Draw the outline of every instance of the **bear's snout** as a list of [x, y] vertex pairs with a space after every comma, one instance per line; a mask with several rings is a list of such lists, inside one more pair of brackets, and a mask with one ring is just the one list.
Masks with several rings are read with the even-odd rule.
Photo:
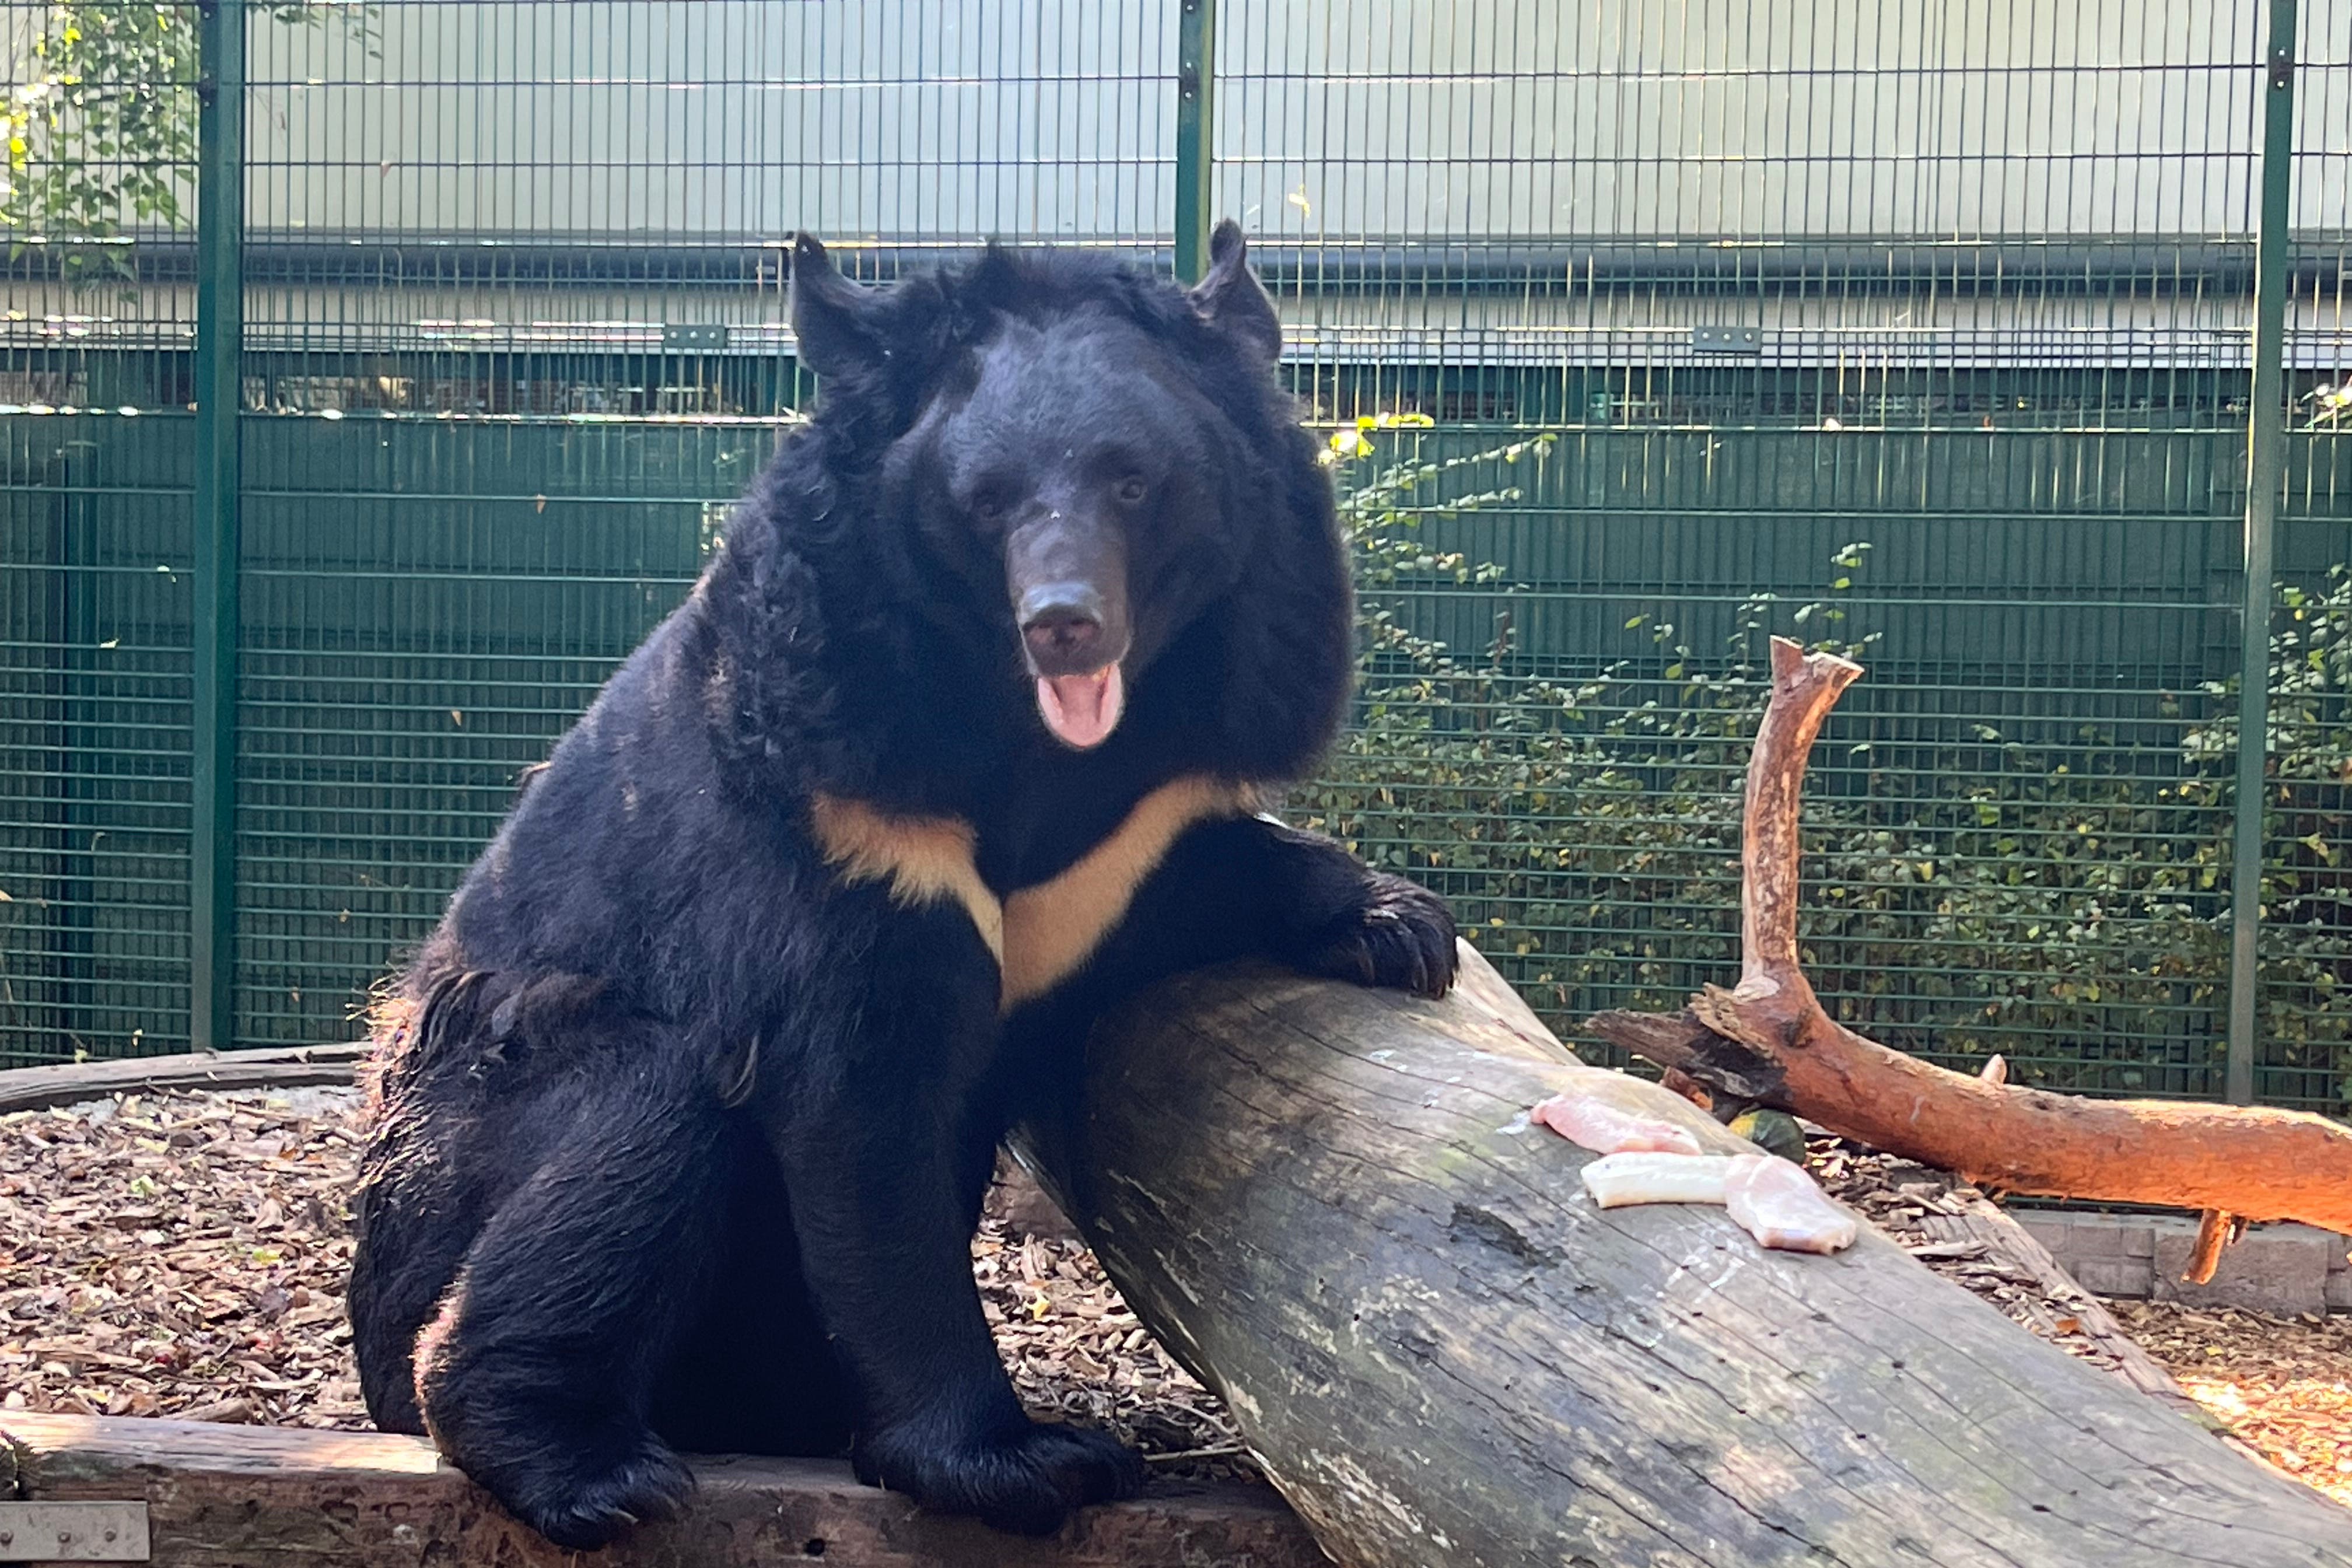
[[1032, 668], [1041, 677], [1091, 673], [1116, 656], [1105, 633], [1106, 609], [1100, 593], [1084, 584], [1055, 584], [1030, 591], [1018, 609], [1019, 622]]
[[1033, 674], [1042, 679], [1093, 674], [1127, 657], [1131, 637], [1127, 591], [1127, 558], [1124, 540], [1116, 527], [1055, 510], [1015, 528], [1006, 542], [1006, 566], [1013, 612]]

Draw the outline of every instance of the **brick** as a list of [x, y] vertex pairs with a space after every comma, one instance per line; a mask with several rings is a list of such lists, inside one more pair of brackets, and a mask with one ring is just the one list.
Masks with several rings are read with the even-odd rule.
[[2104, 1215], [2070, 1215], [2066, 1226], [2064, 1249], [2053, 1246], [2052, 1250], [2063, 1258], [2119, 1258], [2126, 1256], [2125, 1227]]
[[[2148, 1293], [2155, 1246], [2153, 1227], [2142, 1218], [2110, 1215], [2016, 1211], [2013, 1215], [2079, 1282], [2103, 1293], [2144, 1296]], [[2110, 1283], [2093, 1285], [2093, 1274]]]
[[2030, 1235], [2055, 1256], [2063, 1258], [2071, 1230], [2071, 1216], [2044, 1211], [2012, 1210], [2010, 1215]]
[[2145, 1299], [2151, 1293], [2152, 1269], [2148, 1259], [2085, 1258], [2064, 1262], [2069, 1273], [2086, 1289], [2104, 1296]]
[[2154, 1299], [2236, 1308], [2278, 1315], [2326, 1311], [2332, 1243], [2325, 1234], [2301, 1226], [2258, 1226], [2222, 1252], [2214, 1279], [2203, 1287], [2189, 1284], [2179, 1279], [2194, 1249], [2195, 1221], [2166, 1221], [2156, 1229]]

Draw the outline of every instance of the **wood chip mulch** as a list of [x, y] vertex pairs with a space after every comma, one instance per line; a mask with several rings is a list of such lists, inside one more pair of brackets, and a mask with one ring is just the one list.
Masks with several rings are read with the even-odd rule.
[[[342, 1299], [351, 1247], [345, 1203], [353, 1168], [352, 1090], [312, 1088], [276, 1092], [123, 1096], [75, 1107], [0, 1116], [0, 1408], [364, 1429]], [[1978, 1193], [1943, 1174], [1829, 1139], [1813, 1140], [1813, 1165], [1827, 1185], [1921, 1259], [2042, 1335], [2168, 1398], [2184, 1390], [2219, 1425], [2316, 1489], [2352, 1505], [2352, 1321], [2291, 1321], [2167, 1304], [2101, 1303], [2081, 1291]], [[1034, 1197], [1016, 1186], [1000, 1194], [972, 1246], [985, 1310], [1020, 1394], [1038, 1414], [1109, 1425], [1172, 1475], [1249, 1475], [1251, 1467], [1223, 1408], [1150, 1339], [1084, 1248]]]
[[[0, 1414], [10, 1409], [366, 1429], [342, 1299], [352, 1254], [346, 1205], [355, 1166], [354, 1090], [311, 1088], [280, 1092], [119, 1097], [79, 1106], [0, 1116]], [[1168, 1473], [1192, 1479], [1244, 1472], [1248, 1463], [1222, 1405], [1169, 1357], [1127, 1309], [1082, 1244], [1061, 1236], [1014, 1234], [1003, 1212], [992, 1212], [972, 1248], [985, 1310], [1018, 1389], [1036, 1413], [1110, 1425]]]
[[77, 1107], [0, 1116], [0, 1408], [340, 1427], [365, 1426], [341, 1298], [351, 1258], [345, 1200], [354, 1165], [350, 1089], [300, 1089], [269, 1096], [223, 1093], [111, 1099]]

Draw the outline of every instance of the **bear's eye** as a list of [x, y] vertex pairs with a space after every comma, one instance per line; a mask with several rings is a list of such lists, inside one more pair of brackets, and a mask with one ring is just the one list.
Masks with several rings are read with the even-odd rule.
[[1129, 505], [1139, 504], [1144, 500], [1148, 492], [1147, 481], [1141, 476], [1130, 475], [1120, 480], [1115, 489], [1115, 495], [1120, 502]]
[[1002, 490], [992, 488], [977, 491], [971, 500], [970, 508], [974, 516], [981, 521], [992, 522], [1000, 521], [1009, 510], [1007, 500]]

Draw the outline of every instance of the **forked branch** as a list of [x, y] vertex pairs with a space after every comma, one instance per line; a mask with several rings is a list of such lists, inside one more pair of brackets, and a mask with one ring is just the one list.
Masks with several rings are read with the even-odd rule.
[[1876, 1148], [1960, 1174], [1994, 1191], [2183, 1207], [2249, 1220], [2290, 1219], [2352, 1235], [2352, 1130], [2308, 1112], [2172, 1101], [2092, 1100], [2016, 1086], [1935, 1067], [1853, 1033], [1828, 1016], [1801, 970], [1797, 940], [1801, 793], [1811, 748], [1822, 721], [1861, 667], [1774, 638], [1771, 692], [1748, 770], [1743, 838], [1742, 975], [1736, 988], [1707, 987], [1681, 1016], [1605, 1013], [1591, 1022], [1601, 1037], [1712, 1090], [1789, 1111]]

